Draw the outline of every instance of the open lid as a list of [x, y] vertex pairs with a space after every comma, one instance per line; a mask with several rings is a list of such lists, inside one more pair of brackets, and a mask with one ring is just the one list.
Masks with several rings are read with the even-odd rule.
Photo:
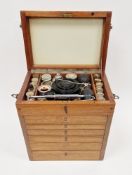
[[109, 35], [111, 24], [110, 25], [111, 17], [111, 12], [72, 12], [68, 11], [64, 12], [55, 12], [25, 11], [21, 11], [21, 15], [22, 25], [25, 47], [26, 56], [27, 62], [27, 66], [28, 70], [34, 69], [47, 68], [77, 68], [102, 69], [104, 72], [106, 62], [107, 50]]

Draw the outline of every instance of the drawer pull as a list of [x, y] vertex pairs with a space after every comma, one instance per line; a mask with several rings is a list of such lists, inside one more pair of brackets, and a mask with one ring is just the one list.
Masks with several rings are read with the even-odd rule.
[[68, 113], [67, 106], [64, 106], [64, 110], [66, 114]]
[[65, 156], [69, 155], [67, 154], [69, 153], [65, 152]]

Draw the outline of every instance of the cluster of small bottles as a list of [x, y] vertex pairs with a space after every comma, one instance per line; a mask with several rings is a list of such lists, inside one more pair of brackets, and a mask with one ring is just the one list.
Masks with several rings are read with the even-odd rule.
[[37, 77], [33, 77], [30, 82], [28, 86], [28, 89], [26, 93], [27, 101], [29, 98], [29, 97], [34, 95], [35, 93], [35, 91], [37, 87], [38, 81], [39, 79]]
[[105, 100], [104, 93], [103, 82], [101, 78], [101, 75], [99, 74], [94, 74], [94, 80], [96, 91], [96, 100]]

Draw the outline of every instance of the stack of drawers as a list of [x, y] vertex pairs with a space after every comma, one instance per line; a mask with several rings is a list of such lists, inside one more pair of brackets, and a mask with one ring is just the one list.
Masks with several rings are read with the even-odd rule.
[[[31, 153], [30, 158], [33, 160], [96, 160], [100, 159], [101, 150], [103, 145], [105, 130], [107, 124], [108, 114], [108, 109], [106, 108], [102, 110], [102, 106], [96, 106], [84, 105], [74, 105], [63, 104], [59, 105], [47, 105], [31, 107], [26, 107], [21, 109], [21, 114], [23, 122], [25, 126], [24, 132], [27, 138], [27, 145], [29, 145], [29, 149]], [[106, 109], [106, 114], [105, 112]]]

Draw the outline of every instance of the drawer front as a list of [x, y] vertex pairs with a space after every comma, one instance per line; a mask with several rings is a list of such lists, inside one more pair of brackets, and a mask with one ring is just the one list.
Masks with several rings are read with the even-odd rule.
[[49, 116], [45, 115], [41, 116], [34, 115], [36, 116], [33, 115], [31, 116], [24, 116], [24, 117], [26, 124], [63, 124], [64, 122], [64, 116], [63, 115], [53, 116]]
[[80, 116], [87, 115], [85, 116], [90, 115], [107, 115], [112, 113], [113, 111], [114, 110], [109, 107], [111, 106], [105, 105], [95, 105], [97, 104], [91, 105], [82, 104], [80, 105], [69, 105], [67, 106], [67, 110], [69, 115], [82, 115]]
[[53, 116], [64, 115], [81, 115], [106, 115], [111, 114], [113, 113], [113, 109], [108, 105], [103, 104], [99, 105], [95, 104], [90, 105], [90, 104], [68, 105], [60, 104], [56, 105], [50, 104], [44, 104], [46, 105], [41, 105], [27, 106], [22, 107], [20, 110], [21, 115], [49, 115]]
[[33, 116], [29, 115], [31, 116], [24, 116], [24, 117], [26, 124], [65, 124], [63, 123], [72, 124], [88, 124], [99, 125], [97, 124], [105, 125], [107, 120], [107, 117], [105, 116], [94, 116], [96, 115], [90, 116], [67, 116], [69, 115], [65, 116], [60, 115], [58, 116], [49, 116], [45, 115], [41, 116], [37, 115], [31, 115]]
[[87, 142], [91, 143], [89, 142], [98, 143], [102, 143], [103, 141], [103, 136], [96, 136], [90, 137], [92, 136], [88, 137], [90, 136], [68, 136], [67, 139], [63, 136], [29, 136], [29, 139], [30, 143], [44, 143], [49, 142], [47, 143], [53, 142], [57, 142], [55, 143], [60, 142]]
[[98, 124], [94, 125], [90, 124], [91, 125], [85, 124], [86, 125], [82, 124], [83, 125], [75, 124], [71, 125], [70, 123], [69, 125], [63, 124], [65, 125], [57, 124], [59, 125], [53, 124], [27, 124], [26, 127], [28, 129], [33, 129], [31, 130], [37, 129], [35, 130], [42, 129], [52, 129], [50, 130], [55, 129], [67, 129], [65, 128], [70, 129], [105, 129], [105, 125], [103, 124]]
[[68, 116], [67, 119], [67, 123], [70, 124], [93, 124], [97, 125], [100, 124], [105, 125], [107, 120], [107, 117], [105, 116], [94, 116], [96, 115], [91, 116], [87, 115], [89, 116]]
[[66, 115], [67, 113], [67, 109], [65, 105], [52, 105], [54, 104], [46, 105], [47, 104], [38, 106], [37, 105], [30, 107], [25, 107], [21, 108], [20, 112], [22, 116], [23, 115], [50, 115], [54, 116], [58, 115], [56, 116], [61, 115]]
[[28, 135], [33, 136], [42, 135], [40, 136], [45, 136], [52, 135], [52, 136], [56, 135], [63, 136], [67, 135], [67, 136], [71, 135], [75, 135], [79, 136], [77, 135], [84, 136], [103, 136], [104, 134], [104, 130], [68, 130], [64, 129], [66, 130], [27, 130], [28, 134]]
[[100, 152], [98, 151], [33, 151], [32, 154], [33, 160], [98, 160], [100, 156]]
[[63, 151], [73, 150], [75, 151], [80, 150], [84, 151], [85, 150], [90, 151], [90, 150], [94, 151], [94, 150], [98, 151], [102, 149], [101, 148], [102, 144], [100, 143], [74, 143], [68, 142], [66, 143], [30, 143], [31, 150], [33, 151], [38, 150], [36, 151], [42, 150], [40, 151], [44, 150], [43, 151], [49, 150], [58, 151], [58, 150]]

